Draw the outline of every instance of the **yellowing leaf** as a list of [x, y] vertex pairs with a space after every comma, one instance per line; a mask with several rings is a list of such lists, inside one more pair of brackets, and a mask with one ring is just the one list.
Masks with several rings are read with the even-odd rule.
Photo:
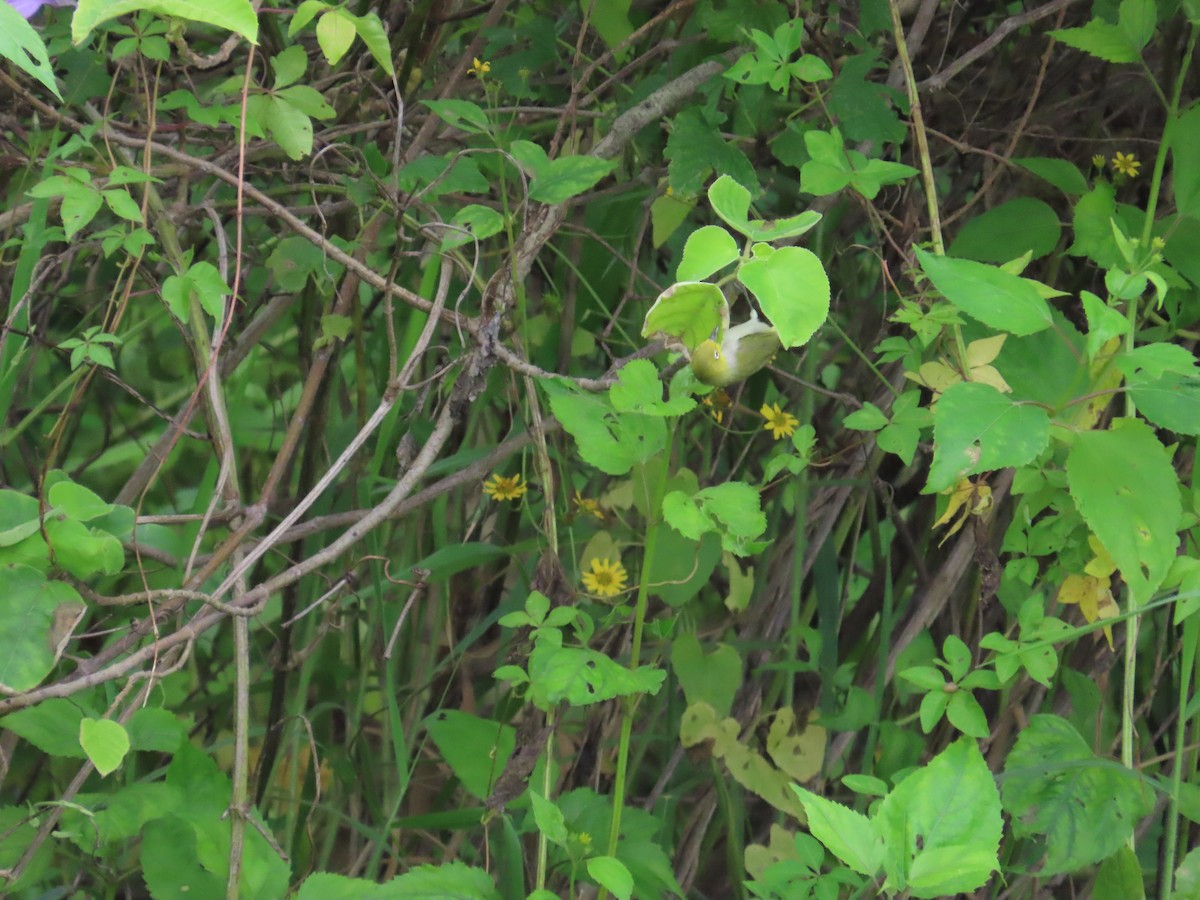
[[993, 362], [998, 355], [1007, 337], [1007, 334], [1000, 334], [993, 337], [974, 341], [969, 344], [966, 349], [966, 362], [971, 369], [987, 365]]
[[[1071, 574], [1066, 577], [1059, 591], [1057, 601], [1062, 604], [1078, 605], [1085, 620], [1090, 624], [1102, 619], [1112, 619], [1118, 615], [1119, 609], [1112, 595], [1108, 577], [1099, 578], [1092, 575]], [[1111, 628], [1106, 625], [1103, 629], [1110, 648], [1114, 647]]]
[[946, 509], [942, 516], [934, 523], [933, 528], [948, 524], [958, 515], [957, 521], [955, 521], [939, 543], [939, 547], [950, 537], [959, 531], [970, 515], [981, 516], [991, 508], [993, 500], [990, 486], [982, 483], [976, 484], [967, 479], [962, 479], [949, 492], [950, 498]]

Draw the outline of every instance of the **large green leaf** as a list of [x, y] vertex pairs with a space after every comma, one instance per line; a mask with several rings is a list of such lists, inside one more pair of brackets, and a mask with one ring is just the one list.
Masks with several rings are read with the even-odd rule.
[[487, 799], [493, 785], [503, 771], [515, 747], [515, 728], [454, 709], [442, 709], [428, 716], [423, 723], [445, 761], [468, 792], [480, 800]]
[[75, 626], [86, 609], [78, 592], [66, 582], [48, 579], [39, 571], [26, 565], [8, 564], [0, 567], [0, 641], [0, 687], [11, 692], [27, 691], [39, 684], [52, 670]]
[[1150, 810], [1154, 796], [1137, 774], [1113, 761], [1098, 758], [1071, 724], [1057, 716], [1037, 715], [1022, 729], [1006, 761], [1001, 796], [1005, 810], [1011, 815], [1015, 835], [1022, 837], [1040, 836], [1045, 842], [1045, 862], [1039, 873], [1045, 876], [1073, 871], [1107, 858], [1126, 842], [1139, 818]]
[[754, 246], [756, 258], [743, 264], [738, 273], [738, 278], [757, 298], [764, 312], [774, 326], [784, 347], [797, 347], [807, 342], [828, 317], [830, 302], [830, 287], [827, 275], [818, 257], [809, 250], [798, 247], [786, 247], [774, 250], [763, 243]]
[[1050, 254], [1057, 246], [1061, 233], [1058, 214], [1045, 202], [1036, 198], [1020, 197], [997, 206], [968, 221], [959, 232], [948, 251], [953, 256], [993, 263], [1004, 263], [1031, 252], [1034, 259]]
[[210, 24], [240, 34], [252, 43], [257, 43], [258, 26], [256, 13], [249, 0], [80, 0], [72, 21], [72, 39], [76, 45], [82, 43], [99, 24], [129, 13], [145, 10], [164, 16], [170, 16]]
[[1178, 528], [1182, 511], [1177, 478], [1168, 453], [1149, 426], [1137, 419], [1116, 419], [1111, 430], [1085, 432], [1076, 436], [1066, 462], [1069, 490], [1081, 515], [1112, 558], [1139, 604], [1147, 601], [1162, 582], [1176, 554]]
[[59, 91], [44, 42], [37, 32], [14, 7], [7, 4], [0, 4], [0, 56], [9, 60], [49, 89], [59, 100], [63, 99]]
[[793, 789], [803, 804], [810, 832], [831, 852], [854, 871], [873, 878], [878, 872], [883, 862], [885, 847], [874, 822], [863, 815], [841, 804], [794, 785]]
[[676, 339], [691, 352], [704, 340], [714, 339], [720, 344], [729, 325], [729, 305], [720, 289], [714, 284], [706, 282], [679, 282], [666, 289], [658, 296], [645, 317], [642, 332], [643, 338], [668, 337]]
[[1052, 321], [1050, 308], [1033, 282], [992, 266], [970, 260], [936, 256], [918, 248], [915, 252], [923, 270], [946, 299], [969, 315], [997, 330], [1018, 335], [1028, 335], [1049, 327]]
[[987, 384], [961, 382], [948, 387], [934, 407], [934, 455], [925, 492], [934, 493], [947, 489], [964, 477], [997, 469], [1024, 465], [1032, 461], [1049, 443], [1049, 416], [1042, 407], [1015, 401]]
[[962, 737], [904, 780], [881, 802], [874, 820], [886, 847], [884, 866], [888, 876], [887, 886], [924, 898], [944, 897], [972, 891], [982, 886], [999, 866], [997, 853], [1003, 828], [999, 793], [994, 779], [974, 740]]
[[1172, 183], [1177, 208], [1181, 214], [1195, 218], [1200, 216], [1200, 106], [1194, 106], [1169, 125], [1167, 134], [1172, 154]]
[[662, 417], [617, 412], [607, 398], [589, 394], [562, 383], [544, 380], [541, 385], [549, 397], [553, 413], [563, 426], [575, 438], [582, 460], [611, 475], [625, 475], [637, 463], [646, 461], [665, 448], [667, 441], [667, 428]]

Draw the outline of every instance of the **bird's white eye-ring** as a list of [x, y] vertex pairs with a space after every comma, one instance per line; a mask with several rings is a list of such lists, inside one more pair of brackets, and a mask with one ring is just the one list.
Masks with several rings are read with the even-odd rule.
[[720, 358], [720, 353], [719, 349], [713, 351], [713, 356], [714, 360], [719, 360]]

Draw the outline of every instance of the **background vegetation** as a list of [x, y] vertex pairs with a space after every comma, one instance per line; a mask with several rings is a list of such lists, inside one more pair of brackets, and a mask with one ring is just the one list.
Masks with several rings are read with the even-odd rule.
[[[764, 897], [1200, 897], [1197, 659], [1200, 584], [1195, 463], [1200, 420], [1200, 123], [1193, 58], [1200, 11], [1190, 0], [798, 3], [751, 0], [282, 3], [85, 0], [31, 19], [0, 5], [0, 294], [6, 302], [0, 354], [0, 869], [12, 897]], [[740, 323], [756, 303], [785, 338], [771, 366], [719, 392], [698, 383], [681, 354], [710, 335], [727, 302]]]

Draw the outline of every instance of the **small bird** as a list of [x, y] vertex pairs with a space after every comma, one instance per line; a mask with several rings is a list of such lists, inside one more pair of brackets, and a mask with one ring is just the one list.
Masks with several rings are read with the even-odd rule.
[[715, 342], [716, 330], [710, 339], [701, 342], [691, 354], [691, 367], [698, 381], [716, 387], [725, 387], [744, 380], [767, 365], [781, 346], [781, 339], [774, 327], [762, 321], [755, 316], [747, 321], [728, 329], [720, 345]]

